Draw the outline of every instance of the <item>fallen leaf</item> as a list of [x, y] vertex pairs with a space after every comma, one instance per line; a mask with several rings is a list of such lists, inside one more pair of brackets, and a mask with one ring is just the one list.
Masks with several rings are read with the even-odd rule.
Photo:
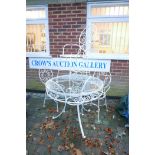
[[57, 150], [59, 151], [57, 152], [61, 152], [65, 149], [64, 146], [60, 145], [59, 145]]
[[71, 150], [71, 155], [83, 155], [80, 149], [74, 148]]
[[54, 141], [54, 136], [50, 135], [48, 137], [49, 142], [50, 141]]
[[46, 129], [50, 129], [51, 128], [54, 126], [54, 121], [52, 119], [51, 122], [47, 123], [45, 127]]
[[43, 137], [40, 137], [39, 144], [44, 144], [45, 141], [44, 141]]
[[99, 155], [107, 155], [102, 151], [101, 150]]
[[51, 155], [52, 146], [51, 148], [51, 145], [48, 145], [48, 151]]
[[70, 145], [70, 148], [74, 148], [74, 144], [72, 142]]
[[109, 134], [112, 134], [112, 129], [110, 128], [105, 128], [104, 131], [105, 131]]
[[109, 148], [109, 153], [110, 151], [111, 155], [115, 155], [115, 151], [114, 148]]
[[65, 150], [66, 151], [67, 151], [71, 148], [67, 145], [64, 146]]
[[57, 112], [57, 110], [56, 109], [48, 108], [48, 112], [50, 113]]

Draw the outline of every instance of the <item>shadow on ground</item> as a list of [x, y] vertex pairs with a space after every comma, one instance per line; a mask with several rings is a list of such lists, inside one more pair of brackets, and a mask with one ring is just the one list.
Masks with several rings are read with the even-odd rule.
[[[101, 106], [100, 117], [101, 123], [97, 123], [97, 110], [95, 106], [88, 106], [84, 108], [88, 109], [88, 108], [92, 111], [88, 112], [84, 112], [83, 117], [81, 114], [81, 117], [86, 138], [84, 140], [81, 136], [79, 125], [77, 118], [76, 107], [72, 106], [67, 106], [66, 112], [56, 119], [53, 120], [51, 117], [57, 114], [56, 109], [56, 104], [52, 100], [47, 100], [45, 109], [42, 105], [43, 105], [44, 94], [34, 93], [27, 93], [26, 114], [27, 121], [26, 134], [26, 143], [27, 155], [129, 155], [129, 133], [128, 128], [125, 128], [126, 120], [119, 115], [116, 110], [116, 106], [118, 105], [119, 101], [118, 99], [107, 99], [108, 107], [108, 113], [103, 105]], [[59, 107], [60, 111], [63, 107], [62, 103]], [[101, 101], [101, 103], [105, 101]]]

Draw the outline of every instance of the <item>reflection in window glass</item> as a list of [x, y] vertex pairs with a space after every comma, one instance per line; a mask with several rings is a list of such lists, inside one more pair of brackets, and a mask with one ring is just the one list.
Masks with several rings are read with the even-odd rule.
[[45, 29], [45, 25], [43, 24], [35, 24], [33, 25], [27, 25], [26, 28], [26, 51], [29, 52], [42, 52], [40, 51], [45, 52], [46, 50], [46, 42]]
[[113, 7], [111, 6], [109, 7], [92, 7], [91, 10], [91, 15], [94, 16], [127, 16], [129, 13], [129, 7], [127, 6], [113, 6]]
[[94, 53], [104, 53], [109, 54], [113, 53], [120, 54], [128, 54], [128, 23], [126, 22], [113, 22], [109, 23], [99, 22], [96, 22], [92, 23], [92, 33], [91, 48], [91, 52]]

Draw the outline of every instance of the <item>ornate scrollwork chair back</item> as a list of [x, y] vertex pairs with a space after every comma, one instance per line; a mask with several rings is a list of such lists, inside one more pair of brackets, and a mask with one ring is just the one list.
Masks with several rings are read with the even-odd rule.
[[[48, 69], [39, 69], [39, 73], [38, 71], [39, 75], [39, 78], [43, 85], [45, 86], [45, 83], [50, 79], [53, 77], [53, 73], [52, 70]], [[48, 99], [47, 93], [45, 89], [45, 94], [43, 103], [43, 107], [45, 107], [46, 99]]]

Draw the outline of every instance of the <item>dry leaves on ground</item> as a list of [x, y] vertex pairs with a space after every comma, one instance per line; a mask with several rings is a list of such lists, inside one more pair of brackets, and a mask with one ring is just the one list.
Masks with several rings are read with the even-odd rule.
[[112, 134], [112, 129], [110, 128], [105, 128], [104, 131], [105, 131], [109, 134]]

